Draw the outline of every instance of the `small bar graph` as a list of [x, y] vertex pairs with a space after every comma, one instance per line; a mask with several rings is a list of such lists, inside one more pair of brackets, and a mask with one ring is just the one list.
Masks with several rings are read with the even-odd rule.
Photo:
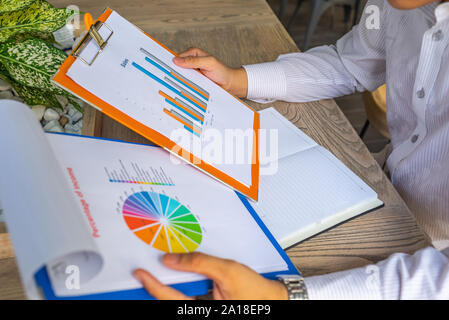
[[160, 70], [168, 75], [176, 81], [203, 99], [207, 101], [209, 100], [209, 93], [205, 90], [199, 86], [184, 77], [175, 71], [146, 50], [142, 48], [139, 50], [147, 56], [145, 60]]
[[196, 121], [201, 123], [202, 125], [204, 120], [204, 119], [203, 115], [198, 112], [178, 99], [178, 100], [174, 99], [164, 92], [159, 90], [159, 94], [164, 97], [166, 102], [173, 106], [189, 117], [192, 121]]
[[203, 101], [198, 100], [189, 93], [185, 91], [176, 84], [171, 80], [164, 76], [164, 80], [171, 86], [177, 89], [180, 93], [179, 95], [189, 102], [201, 111], [205, 113], [207, 106]]
[[170, 74], [178, 81], [182, 83], [200, 96], [206, 100], [209, 100], [209, 94], [204, 92], [203, 89], [198, 89], [195, 84], [192, 83], [181, 76], [173, 72]]
[[184, 126], [184, 128], [198, 137], [200, 137], [201, 133], [201, 129], [195, 126], [194, 126], [193, 122], [187, 119], [176, 111], [172, 109], [170, 110], [164, 108], [163, 111], [168, 115], [179, 122]]
[[204, 120], [205, 114], [207, 110], [207, 102], [210, 98], [209, 93], [201, 87], [187, 79], [175, 71], [166, 64], [146, 50], [140, 47], [140, 51], [145, 55], [145, 61], [149, 63], [145, 67], [133, 61], [132, 66], [146, 75], [164, 87], [163, 90], [159, 90], [158, 94], [163, 97], [165, 104], [162, 108], [164, 113], [180, 123], [182, 127], [194, 136], [200, 137]]
[[196, 110], [195, 110], [189, 106], [181, 100], [180, 99], [176, 97], [175, 100], [177, 102], [190, 110], [198, 116], [201, 120], [201, 122], [204, 122], [204, 113], [199, 112]]
[[144, 185], [167, 186], [174, 186], [173, 180], [164, 172], [163, 168], [155, 168], [150, 166], [146, 166], [132, 162], [127, 163], [119, 158], [118, 165], [114, 168], [103, 167], [110, 183], [117, 183], [140, 184]]

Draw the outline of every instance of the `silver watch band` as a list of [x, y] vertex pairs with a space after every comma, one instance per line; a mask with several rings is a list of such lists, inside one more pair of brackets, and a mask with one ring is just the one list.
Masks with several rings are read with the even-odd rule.
[[285, 285], [287, 289], [289, 297], [289, 300], [308, 300], [308, 294], [306, 286], [303, 277], [302, 277], [298, 275], [280, 275], [276, 278]]

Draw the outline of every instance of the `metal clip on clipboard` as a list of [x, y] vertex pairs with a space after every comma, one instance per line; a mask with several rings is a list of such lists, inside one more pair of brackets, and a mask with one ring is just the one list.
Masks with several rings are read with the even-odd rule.
[[[73, 56], [82, 61], [88, 65], [91, 66], [100, 53], [101, 53], [106, 46], [114, 31], [106, 24], [98, 21], [90, 27], [88, 32], [80, 42], [75, 49], [73, 53]], [[90, 61], [86, 61], [81, 55], [82, 52], [87, 46], [90, 42], [90, 40], [94, 40], [96, 43], [99, 49]], [[105, 39], [103, 39], [99, 32], [99, 31], [103, 26], [107, 28], [110, 32], [109, 36]]]

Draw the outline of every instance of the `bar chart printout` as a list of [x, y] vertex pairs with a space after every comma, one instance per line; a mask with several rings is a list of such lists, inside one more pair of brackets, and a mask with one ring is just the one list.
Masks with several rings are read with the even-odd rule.
[[[164, 99], [165, 105], [162, 109], [166, 115], [179, 122], [180, 125], [194, 136], [200, 137], [208, 102], [210, 98], [209, 94], [206, 90], [179, 74], [166, 64], [146, 50], [140, 47], [140, 52], [145, 55], [145, 61], [147, 65], [143, 66], [135, 62], [132, 63], [132, 66], [146, 75], [163, 87], [158, 93]], [[155, 71], [161, 72], [165, 75], [162, 77], [156, 75]]]
[[[95, 42], [89, 42], [78, 58], [72, 56], [64, 62], [64, 66], [53, 78], [54, 82], [88, 102], [116, 121], [173, 153], [183, 152], [182, 159], [253, 199], [257, 199], [258, 177], [257, 139], [259, 124], [259, 116], [255, 111], [196, 70], [180, 68], [173, 61], [175, 54], [115, 12], [110, 10], [110, 14], [106, 19], [108, 25], [114, 32], [105, 48], [91, 66], [81, 61], [92, 52], [98, 52], [98, 47]], [[229, 129], [244, 130], [245, 138], [228, 144], [235, 154], [241, 150], [246, 155], [244, 161], [216, 161], [210, 157], [204, 158], [204, 147], [214, 145], [214, 150], [221, 148], [222, 153], [227, 146], [213, 139], [208, 139], [209, 133], [219, 133], [224, 137]], [[108, 164], [103, 164], [101, 172], [106, 181], [125, 181], [145, 183], [170, 183], [150, 173], [152, 177], [130, 177], [135, 174], [128, 171], [129, 177], [121, 172], [119, 167], [112, 165], [118, 172], [109, 172], [110, 177], [105, 177], [103, 167]], [[175, 183], [178, 176], [170, 175]], [[118, 155], [117, 158], [129, 160], [124, 156]]]
[[147, 165], [138, 164], [134, 162], [126, 162], [119, 159], [117, 166], [113, 168], [104, 167], [105, 172], [110, 183], [119, 183], [138, 184], [145, 185], [168, 186], [173, 186], [175, 185], [172, 178], [168, 176], [162, 167], [157, 168]]

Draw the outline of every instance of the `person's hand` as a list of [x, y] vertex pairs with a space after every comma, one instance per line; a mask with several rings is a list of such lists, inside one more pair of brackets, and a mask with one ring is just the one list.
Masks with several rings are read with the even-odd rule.
[[227, 66], [213, 56], [202, 50], [197, 48], [191, 48], [179, 54], [179, 56], [174, 58], [173, 62], [177, 65], [183, 68], [193, 68], [198, 69], [207, 77], [235, 96], [242, 98], [246, 98], [248, 84], [246, 72], [244, 68], [240, 68], [234, 69]]
[[[286, 288], [281, 282], [273, 280], [266, 279], [248, 267], [231, 260], [222, 259], [199, 253], [191, 253], [187, 254], [168, 254], [164, 255], [162, 261], [165, 266], [172, 269], [180, 271], [199, 273], [213, 280], [213, 299], [220, 299], [245, 300], [243, 299], [265, 300], [288, 299], [288, 294]], [[148, 292], [156, 298], [164, 300], [191, 299], [180, 292], [159, 282], [155, 277], [148, 272], [142, 269], [138, 269], [134, 271], [134, 275], [143, 285]]]

